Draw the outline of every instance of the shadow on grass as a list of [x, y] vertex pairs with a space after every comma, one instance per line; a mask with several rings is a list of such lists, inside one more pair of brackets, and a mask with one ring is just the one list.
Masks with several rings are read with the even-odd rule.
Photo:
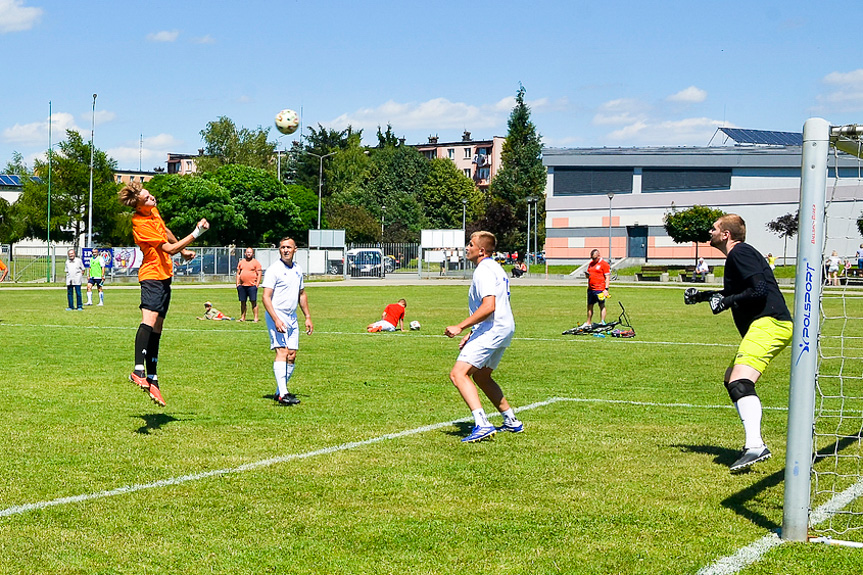
[[452, 436], [464, 437], [468, 435], [472, 432], [474, 426], [474, 422], [458, 422], [454, 424], [454, 429], [450, 428], [443, 428], [443, 433]]
[[149, 434], [154, 431], [160, 430], [162, 426], [179, 420], [169, 415], [162, 413], [156, 413], [152, 414], [144, 414], [137, 416], [144, 420], [145, 424], [135, 432], [139, 434]]
[[[764, 477], [755, 483], [721, 501], [723, 506], [735, 512], [763, 529], [774, 531], [779, 529], [780, 525], [758, 511], [749, 508], [748, 504], [752, 501], [758, 499], [758, 495], [764, 491], [780, 484], [784, 478], [784, 469]], [[714, 456], [713, 462], [724, 467], [726, 473], [728, 468], [740, 456], [740, 451], [711, 445], [672, 445], [684, 451]], [[734, 475], [746, 475], [753, 471], [751, 467]]]

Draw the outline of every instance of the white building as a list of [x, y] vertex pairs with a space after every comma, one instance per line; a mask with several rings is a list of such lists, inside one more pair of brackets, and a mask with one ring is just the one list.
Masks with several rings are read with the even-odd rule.
[[[662, 263], [691, 263], [695, 256], [695, 244], [675, 244], [663, 228], [664, 215], [674, 209], [686, 209], [694, 205], [702, 205], [741, 215], [747, 223], [747, 241], [762, 252], [782, 257], [784, 240], [767, 230], [766, 224], [785, 214], [797, 212], [799, 203], [802, 139], [800, 134], [722, 129], [737, 140], [751, 140], [758, 136], [775, 135], [777, 143], [707, 147], [543, 149], [543, 162], [547, 169], [546, 206], [546, 256], [550, 264], [583, 264], [595, 247], [605, 255], [609, 250], [609, 231], [611, 238], [611, 257], [615, 260], [627, 257]], [[836, 158], [828, 158], [828, 198], [835, 193], [835, 200], [829, 211], [828, 228], [833, 236], [844, 236], [827, 246], [845, 256], [853, 256], [862, 240], [856, 228], [856, 220], [863, 205], [854, 204], [855, 199], [863, 200], [863, 185], [858, 177], [861, 167], [857, 158], [839, 154], [840, 178], [834, 183]], [[699, 246], [699, 254], [714, 262], [724, 259], [719, 251], [704, 244]], [[788, 240], [788, 259], [795, 257], [797, 237]]]

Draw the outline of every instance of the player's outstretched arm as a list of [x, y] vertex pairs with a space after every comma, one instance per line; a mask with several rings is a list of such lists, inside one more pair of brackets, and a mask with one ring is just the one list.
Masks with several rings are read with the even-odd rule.
[[194, 257], [194, 252], [184, 249], [189, 245], [203, 233], [208, 230], [210, 226], [206, 219], [202, 219], [198, 223], [193, 231], [181, 240], [179, 240], [167, 229], [167, 235], [169, 242], [162, 244], [161, 249], [171, 255], [174, 255], [182, 252], [185, 259], [190, 259]]

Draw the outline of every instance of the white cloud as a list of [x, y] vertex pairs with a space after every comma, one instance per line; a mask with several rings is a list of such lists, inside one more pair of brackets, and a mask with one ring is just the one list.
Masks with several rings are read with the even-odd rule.
[[[43, 146], [47, 149], [48, 137], [48, 118], [43, 121], [26, 124], [17, 124], [2, 131], [2, 139], [7, 142], [24, 146]], [[64, 113], [52, 113], [52, 139], [56, 142], [65, 139], [66, 130], [69, 129], [83, 133], [81, 129], [76, 125], [72, 114]]]
[[371, 129], [390, 124], [397, 130], [428, 129], [432, 130], [455, 129], [488, 129], [500, 126], [505, 121], [510, 109], [502, 105], [503, 101], [487, 105], [478, 106], [460, 102], [452, 102], [445, 98], [437, 98], [424, 102], [399, 103], [391, 100], [374, 108], [364, 108], [339, 116], [328, 123], [332, 126], [343, 127], [349, 124], [356, 128]]
[[624, 146], [636, 146], [640, 145], [659, 146], [706, 146], [718, 127], [724, 125], [722, 121], [701, 117], [699, 118], [688, 118], [677, 120], [659, 120], [645, 119], [634, 122], [608, 134], [608, 139]]
[[23, 0], [0, 0], [0, 33], [5, 33], [29, 30], [39, 22], [44, 12], [42, 8], [30, 7], [24, 6]]
[[155, 136], [144, 137], [143, 140], [127, 141], [122, 145], [108, 149], [106, 152], [109, 156], [117, 161], [119, 167], [128, 169], [133, 168], [137, 169], [139, 165], [144, 170], [150, 171], [155, 167], [165, 167], [168, 152], [175, 152], [183, 147], [184, 142], [177, 139], [172, 135], [163, 133]]
[[847, 72], [832, 72], [823, 78], [822, 82], [833, 89], [825, 94], [818, 94], [817, 99], [823, 108], [822, 113], [849, 112], [855, 112], [863, 110], [863, 68]]
[[594, 125], [609, 125], [632, 124], [637, 122], [644, 118], [649, 107], [644, 103], [635, 99], [630, 99], [622, 98], [609, 101], [600, 105], [593, 119]]
[[178, 30], [173, 30], [171, 31], [160, 31], [155, 33], [151, 33], [147, 35], [147, 40], [154, 42], [172, 42], [176, 41], [180, 33]]
[[707, 97], [707, 92], [694, 86], [691, 86], [675, 94], [668, 96], [667, 100], [671, 102], [688, 103], [697, 103], [704, 102]]
[[209, 35], [205, 35], [205, 36], [192, 39], [193, 43], [200, 44], [215, 44], [216, 40], [212, 37]]

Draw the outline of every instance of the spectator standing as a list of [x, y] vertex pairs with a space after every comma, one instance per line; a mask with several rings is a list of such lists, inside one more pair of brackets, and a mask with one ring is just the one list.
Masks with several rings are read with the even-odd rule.
[[244, 322], [246, 317], [247, 307], [247, 300], [251, 305], [255, 324], [259, 321], [257, 298], [258, 287], [260, 284], [262, 276], [262, 267], [259, 261], [255, 257], [255, 252], [253, 248], [247, 247], [244, 253], [244, 258], [238, 262], [236, 276], [236, 285], [241, 308], [240, 322]]
[[592, 323], [594, 305], [598, 303], [600, 310], [601, 323], [605, 324], [606, 312], [605, 300], [607, 299], [611, 272], [609, 263], [603, 259], [598, 249], [593, 249], [590, 254], [591, 258], [585, 273], [588, 279], [587, 298], [587, 321], [580, 327], [585, 328], [591, 327]]
[[[67, 289], [67, 311], [77, 310], [78, 311], [83, 311], [82, 300], [82, 292], [81, 287], [86, 270], [81, 259], [77, 257], [75, 249], [69, 249], [67, 253], [67, 259], [65, 263], [65, 281]], [[73, 303], [73, 291], [77, 301]], [[77, 308], [73, 305], [77, 302]]]

